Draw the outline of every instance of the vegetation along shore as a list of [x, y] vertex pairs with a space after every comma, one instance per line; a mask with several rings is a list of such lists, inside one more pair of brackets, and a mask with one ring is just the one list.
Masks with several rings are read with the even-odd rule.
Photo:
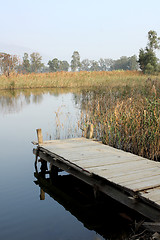
[[85, 71], [75, 72], [65, 72], [43, 73], [19, 74], [12, 73], [8, 78], [5, 74], [0, 76], [0, 89], [23, 89], [46, 88], [58, 88], [56, 87], [71, 88], [98, 87], [105, 86], [103, 87], [110, 86], [112, 87], [117, 86], [130, 86], [145, 85], [147, 79], [152, 79], [153, 82], [160, 82], [160, 74], [156, 75], [146, 75], [139, 71], [130, 71], [118, 70], [116, 71], [103, 71], [89, 72]]

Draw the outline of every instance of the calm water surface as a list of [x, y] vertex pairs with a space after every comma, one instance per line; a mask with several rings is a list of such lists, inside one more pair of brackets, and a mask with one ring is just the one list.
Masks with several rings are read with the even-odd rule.
[[[36, 139], [36, 128], [42, 128], [44, 139], [71, 137], [76, 137], [81, 136], [81, 131], [77, 129], [77, 122], [80, 111], [78, 107], [75, 103], [75, 95], [72, 93], [63, 93], [53, 92], [36, 95], [37, 92], [24, 94], [19, 92], [9, 93], [11, 92], [4, 92], [0, 94], [0, 148], [1, 152], [0, 159], [0, 232], [0, 240], [51, 239], [104, 239], [92, 231], [89, 230], [68, 211], [54, 200], [50, 196], [46, 194], [45, 201], [40, 201], [39, 195], [40, 191], [39, 187], [34, 184], [34, 157], [32, 151], [32, 147], [31, 141]], [[75, 129], [72, 133], [70, 129], [72, 127]]]
[[[79, 221], [76, 216], [65, 209], [66, 207], [60, 204], [49, 194], [45, 194], [45, 201], [40, 200], [40, 187], [34, 183], [35, 179], [34, 174], [34, 156], [32, 152], [33, 146], [30, 141], [36, 140], [36, 128], [42, 128], [44, 140], [51, 139], [73, 137], [80, 137], [82, 133], [77, 125], [81, 111], [78, 104], [76, 104], [77, 100], [81, 97], [80, 93], [62, 92], [56, 91], [49, 92], [6, 92], [1, 92], [0, 95], [0, 180], [0, 239], [3, 240], [54, 239], [58, 240], [71, 239], [81, 240], [85, 239], [94, 240], [105, 239], [91, 228], [85, 227], [83, 222]], [[83, 218], [87, 217], [84, 211]]]

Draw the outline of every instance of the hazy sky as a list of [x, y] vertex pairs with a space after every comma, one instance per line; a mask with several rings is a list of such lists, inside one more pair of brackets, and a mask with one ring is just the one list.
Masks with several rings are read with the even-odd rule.
[[70, 62], [73, 51], [78, 50], [82, 59], [87, 58], [97, 60], [100, 58], [108, 58], [117, 59], [122, 56], [127, 56], [138, 55], [139, 49], [145, 47], [147, 43], [147, 34], [149, 30], [155, 30], [160, 37], [160, 0], [99, 0], [24, 0], [0, 0], [0, 52], [9, 52], [13, 54], [21, 54], [25, 52], [30, 53], [34, 51], [38, 51], [42, 55], [45, 62], [56, 57], [61, 60], [66, 60]]

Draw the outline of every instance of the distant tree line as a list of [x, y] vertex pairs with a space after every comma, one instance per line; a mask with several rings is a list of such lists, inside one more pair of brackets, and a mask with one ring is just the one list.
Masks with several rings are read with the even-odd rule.
[[25, 53], [22, 60], [16, 55], [11, 55], [7, 53], [0, 53], [0, 69], [2, 73], [9, 77], [10, 73], [13, 72], [27, 74], [31, 73], [50, 72], [66, 71], [70, 71], [70, 70], [74, 72], [79, 71], [101, 71], [124, 70], [136, 70], [141, 69], [142, 73], [152, 74], [160, 71], [160, 65], [159, 60], [156, 56], [155, 50], [160, 49], [160, 37], [157, 37], [157, 33], [152, 30], [148, 32], [148, 43], [145, 49], [140, 48], [138, 60], [136, 55], [129, 57], [123, 56], [116, 60], [108, 58], [100, 58], [98, 61], [94, 60], [85, 59], [81, 61], [80, 59], [80, 55], [78, 51], [74, 51], [71, 57], [71, 61], [70, 65], [66, 60], [59, 60], [58, 58], [54, 58], [48, 61], [47, 67], [42, 62], [42, 56], [38, 52], [34, 52], [31, 54]]
[[26, 74], [32, 73], [49, 72], [68, 71], [70, 70], [74, 72], [79, 71], [101, 71], [124, 70], [137, 70], [138, 68], [138, 62], [136, 56], [128, 57], [124, 56], [117, 60], [108, 59], [104, 59], [100, 58], [98, 61], [86, 59], [80, 61], [80, 55], [78, 51], [74, 51], [71, 60], [71, 64], [70, 64], [65, 60], [60, 60], [57, 58], [48, 61], [48, 66], [45, 66], [42, 62], [42, 56], [37, 52], [33, 52], [32, 54], [24, 53], [22, 60], [17, 56], [16, 55], [12, 55], [5, 53], [0, 53], [0, 66], [1, 72], [7, 76], [9, 76], [11, 72], [21, 73]]
[[81, 71], [103, 71], [122, 70], [138, 70], [138, 66], [139, 67], [136, 55], [129, 57], [124, 56], [117, 60], [108, 59], [104, 59], [100, 58], [98, 61], [86, 59], [80, 61], [80, 55], [78, 51], [74, 51], [72, 57], [70, 66], [69, 64], [67, 61], [61, 61], [56, 58], [53, 59], [48, 62], [50, 72], [64, 71], [68, 71], [70, 67], [72, 72]]

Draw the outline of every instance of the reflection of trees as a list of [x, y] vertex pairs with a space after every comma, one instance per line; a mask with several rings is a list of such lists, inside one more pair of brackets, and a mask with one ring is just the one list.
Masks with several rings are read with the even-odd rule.
[[43, 100], [43, 95], [45, 94], [49, 94], [50, 96], [54, 96], [56, 97], [60, 95], [61, 94], [65, 94], [71, 92], [79, 92], [79, 90], [73, 89], [53, 88], [55, 89], [35, 89], [29, 90], [31, 89], [17, 90], [12, 90], [0, 91], [0, 112], [4, 114], [7, 114], [15, 112], [19, 112], [27, 105], [31, 104], [32, 102], [36, 104], [40, 104]]
[[42, 102], [43, 98], [43, 97], [42, 93], [41, 95], [33, 95], [32, 99], [34, 103], [38, 104]]
[[25, 100], [27, 104], [31, 104], [29, 103], [31, 102], [30, 95], [26, 95], [28, 96], [24, 96]]
[[21, 111], [22, 107], [22, 106], [19, 101], [20, 100], [15, 99], [17, 98], [11, 97], [7, 97], [1, 96], [0, 99], [0, 112], [4, 114], [7, 114], [13, 112], [17, 112]]

